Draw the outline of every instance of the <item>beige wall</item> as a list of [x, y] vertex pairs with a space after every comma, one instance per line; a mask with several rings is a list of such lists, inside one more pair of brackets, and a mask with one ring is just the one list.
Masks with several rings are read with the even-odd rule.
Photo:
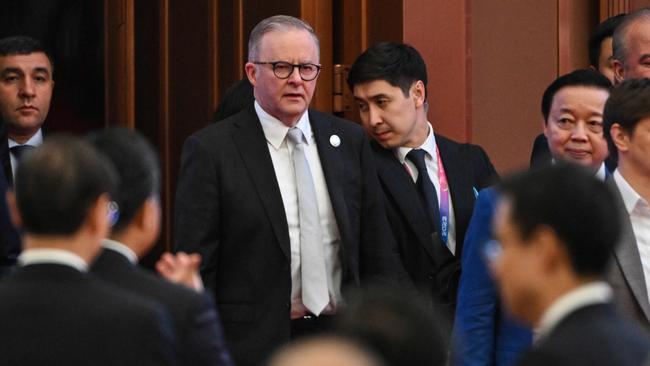
[[472, 17], [471, 27], [472, 43], [471, 53], [472, 125], [472, 142], [483, 146], [490, 156], [498, 171], [503, 174], [511, 170], [528, 166], [533, 139], [541, 130], [542, 119], [539, 106], [542, 92], [558, 73], [557, 2], [533, 0], [501, 0], [497, 2], [478, 0], [473, 0], [471, 5]]

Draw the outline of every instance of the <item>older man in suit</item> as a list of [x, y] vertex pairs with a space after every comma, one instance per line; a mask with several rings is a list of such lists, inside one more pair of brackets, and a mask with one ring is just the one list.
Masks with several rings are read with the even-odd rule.
[[650, 166], [650, 79], [632, 79], [625, 81], [614, 90], [605, 107], [606, 135], [619, 159], [619, 165], [611, 180], [618, 189], [621, 198], [620, 210], [623, 223], [622, 241], [614, 253], [614, 258], [609, 277], [615, 291], [617, 301], [625, 312], [650, 332], [650, 253], [647, 248], [650, 241]]
[[186, 140], [182, 155], [175, 210], [175, 247], [203, 255], [202, 273], [205, 284], [215, 295], [224, 324], [225, 335], [238, 365], [256, 365], [276, 347], [298, 335], [322, 329], [343, 303], [343, 289], [371, 280], [390, 281], [406, 278], [388, 230], [374, 164], [367, 140], [361, 128], [353, 123], [308, 109], [320, 70], [318, 38], [311, 27], [301, 20], [287, 16], [274, 16], [260, 22], [251, 32], [246, 73], [254, 89], [255, 102], [239, 113], [195, 133]]
[[179, 344], [179, 354], [183, 365], [202, 366], [232, 365], [231, 357], [225, 346], [219, 318], [210, 295], [198, 293], [188, 288], [168, 282], [137, 266], [137, 260], [149, 251], [159, 236], [160, 218], [159, 192], [160, 178], [158, 163], [153, 147], [139, 134], [128, 129], [114, 128], [91, 135], [92, 144], [109, 158], [115, 167], [120, 177], [116, 201], [120, 209], [120, 214], [112, 230], [110, 238], [102, 241], [103, 250], [92, 267], [92, 272], [100, 278], [161, 304], [171, 316]]
[[169, 322], [159, 307], [148, 301], [98, 280], [87, 273], [89, 265], [100, 249], [100, 240], [107, 235], [112, 208], [109, 193], [113, 192], [116, 180], [115, 173], [109, 162], [85, 142], [68, 137], [52, 139], [27, 157], [17, 170], [15, 194], [10, 201], [14, 214], [19, 217], [25, 232], [24, 249], [18, 260], [18, 268], [0, 286], [0, 343], [2, 347], [2, 363], [9, 365], [42, 365], [46, 364], [71, 365], [164, 365], [175, 364], [175, 343]]
[[430, 299], [445, 306], [446, 314], [452, 321], [455, 304], [462, 244], [478, 190], [491, 184], [497, 174], [483, 149], [475, 145], [458, 143], [436, 133], [427, 119], [426, 104], [427, 71], [424, 61], [417, 50], [409, 45], [385, 42], [374, 45], [359, 56], [351, 68], [348, 81], [358, 105], [363, 127], [373, 139], [372, 147], [377, 163], [380, 182], [386, 197], [386, 206], [392, 230], [399, 244], [402, 261], [412, 280]]
[[611, 215], [617, 208], [615, 192], [586, 168], [560, 164], [512, 177], [502, 184], [495, 222], [496, 241], [487, 246], [485, 254], [490, 262], [504, 303], [513, 315], [536, 329], [536, 340], [532, 348], [519, 359], [517, 365], [553, 365], [557, 366], [604, 365], [641, 365], [650, 353], [650, 340], [640, 327], [617, 312], [613, 303], [614, 293], [605, 280], [607, 266], [621, 231], [620, 221]]

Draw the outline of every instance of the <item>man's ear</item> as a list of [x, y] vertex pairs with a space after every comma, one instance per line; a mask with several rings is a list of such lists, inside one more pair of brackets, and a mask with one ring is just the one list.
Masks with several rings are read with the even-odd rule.
[[100, 195], [91, 207], [83, 224], [88, 233], [96, 237], [105, 238], [109, 236], [110, 229], [109, 208], [110, 198], [109, 200], [108, 194], [105, 193]]
[[426, 99], [426, 92], [424, 84], [421, 80], [418, 80], [412, 85], [411, 90], [411, 97], [414, 99], [415, 105], [418, 108], [424, 105], [424, 103]]
[[622, 127], [619, 123], [613, 123], [610, 129], [610, 135], [613, 142], [616, 148], [620, 152], [625, 152], [629, 150], [630, 136]]
[[6, 193], [6, 198], [10, 216], [12, 222], [15, 227], [18, 228], [22, 227], [22, 218], [18, 207], [15, 194], [13, 190], [9, 189]]
[[256, 86], [257, 69], [256, 65], [251, 62], [247, 62], [245, 65], [245, 72], [248, 79], [251, 84], [251, 85]]
[[614, 59], [612, 61], [614, 73], [614, 84], [617, 85], [621, 83], [625, 80], [625, 71], [623, 63], [620, 60]]

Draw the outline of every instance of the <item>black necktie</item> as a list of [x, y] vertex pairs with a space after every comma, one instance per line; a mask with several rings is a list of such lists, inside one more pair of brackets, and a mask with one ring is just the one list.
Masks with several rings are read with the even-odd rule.
[[25, 153], [35, 148], [34, 146], [28, 145], [18, 145], [11, 147], [10, 150], [15, 156], [17, 161], [20, 161]]
[[430, 178], [425, 163], [425, 157], [426, 151], [422, 149], [412, 149], [406, 156], [416, 167], [418, 171], [418, 177], [416, 183], [416, 185], [425, 203], [426, 210], [431, 221], [433, 230], [437, 232], [440, 236], [440, 215], [438, 199], [435, 187]]

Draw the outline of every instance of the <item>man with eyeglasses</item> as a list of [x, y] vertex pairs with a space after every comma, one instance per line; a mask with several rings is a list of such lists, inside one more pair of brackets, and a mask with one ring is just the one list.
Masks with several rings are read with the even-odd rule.
[[[458, 304], [454, 329], [453, 365], [485, 365], [505, 366], [512, 365], [524, 349], [530, 345], [532, 338], [530, 329], [517, 323], [503, 309], [498, 299], [494, 281], [489, 277], [484, 252], [485, 243], [493, 237], [492, 223], [498, 198], [496, 191], [490, 188], [481, 191], [477, 199], [465, 239], [461, 265], [462, 271], [459, 287]], [[542, 97], [541, 108], [543, 118], [542, 129], [548, 140], [549, 148], [554, 162], [567, 161], [587, 167], [600, 181], [610, 175], [603, 162], [608, 154], [608, 148], [603, 132], [603, 110], [612, 85], [606, 77], [593, 70], [575, 70], [558, 78], [548, 86]]]
[[311, 27], [302, 20], [287, 16], [274, 16], [260, 22], [251, 32], [246, 73], [254, 89], [255, 102], [237, 114], [195, 133], [187, 139], [183, 150], [175, 210], [175, 249], [201, 253], [204, 259], [201, 268], [204, 283], [214, 294], [223, 322], [226, 340], [238, 365], [258, 365], [278, 346], [301, 335], [325, 329], [342, 304], [342, 290], [368, 281], [395, 282], [408, 281], [397, 255], [384, 212], [382, 199], [368, 142], [361, 127], [353, 123], [309, 109], [320, 68], [318, 39]]

